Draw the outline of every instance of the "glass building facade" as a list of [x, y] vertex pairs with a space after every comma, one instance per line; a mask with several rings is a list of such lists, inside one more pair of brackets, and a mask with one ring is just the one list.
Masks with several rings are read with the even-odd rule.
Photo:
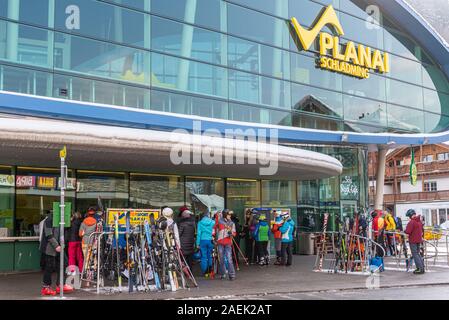
[[[449, 84], [446, 77], [424, 49], [408, 34], [381, 12], [375, 23], [370, 23], [366, 2], [358, 0], [27, 0], [0, 0], [0, 90], [43, 96], [222, 119], [335, 131], [421, 133], [444, 131], [449, 125]], [[299, 224], [308, 230], [317, 230], [322, 212], [348, 213], [366, 205], [366, 151], [363, 147], [299, 146], [335, 156], [345, 166], [342, 176], [322, 180], [304, 181], [280, 181], [221, 179], [210, 177], [161, 176], [154, 172], [140, 173], [116, 172], [110, 173], [74, 171], [73, 176], [79, 184], [72, 194], [77, 208], [83, 208], [100, 195], [113, 206], [156, 207], [169, 204], [177, 208], [200, 190], [225, 197], [228, 207], [240, 210], [246, 206], [286, 206], [298, 213]], [[306, 51], [299, 50], [289, 27], [289, 19], [295, 16], [303, 27], [310, 27], [322, 9], [329, 4], [333, 5], [345, 32], [340, 42], [352, 41], [389, 53], [391, 70], [388, 74], [372, 73], [369, 79], [362, 80], [316, 68], [317, 47]], [[38, 186], [35, 191], [0, 183], [0, 227], [5, 226], [17, 235], [23, 233], [17, 223], [32, 224], [48, 200], [41, 200]], [[0, 167], [1, 176], [34, 174], [30, 168], [25, 174], [20, 167]], [[45, 189], [45, 197], [53, 197], [53, 191]]]

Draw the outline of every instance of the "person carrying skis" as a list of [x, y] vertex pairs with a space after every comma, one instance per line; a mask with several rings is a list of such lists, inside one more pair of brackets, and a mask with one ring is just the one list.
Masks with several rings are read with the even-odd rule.
[[275, 219], [275, 220], [272, 226], [271, 231], [273, 233], [275, 242], [276, 258], [274, 265], [280, 265], [281, 261], [282, 238], [282, 232], [278, 229], [282, 226], [283, 222], [281, 215], [281, 213], [275, 210], [273, 211]]
[[84, 258], [85, 260], [87, 257], [88, 249], [89, 245], [89, 241], [90, 235], [96, 231], [97, 224], [97, 220], [95, 218], [96, 211], [93, 207], [89, 207], [87, 211], [87, 215], [86, 217], [81, 224], [79, 230], [79, 235], [82, 239], [82, 247]]
[[177, 222], [181, 246], [181, 250], [188, 265], [192, 271], [192, 267], [193, 257], [195, 246], [195, 219], [192, 212], [187, 209], [181, 212], [181, 216]]
[[[228, 209], [224, 209], [222, 213], [222, 217], [219, 218], [217, 223], [215, 227], [217, 230], [217, 238], [220, 267], [221, 278], [225, 280], [227, 272], [230, 281], [235, 280], [236, 275], [232, 255], [232, 246], [233, 244], [232, 239], [236, 234], [235, 224], [232, 222], [231, 213]], [[227, 263], [225, 263], [225, 258], [226, 260]]]
[[212, 254], [214, 246], [213, 241], [213, 234], [215, 223], [215, 221], [210, 218], [207, 211], [202, 217], [198, 224], [197, 231], [196, 246], [200, 249], [201, 255], [201, 260], [200, 264], [202, 273], [205, 277], [209, 277], [209, 273], [211, 272], [212, 264]]
[[423, 260], [420, 254], [420, 247], [423, 242], [423, 225], [420, 218], [416, 213], [414, 209], [409, 209], [406, 213], [406, 215], [410, 220], [407, 225], [405, 232], [409, 237], [409, 243], [411, 250], [413, 259], [415, 262], [417, 269], [412, 273], [417, 274], [421, 274], [425, 273], [425, 269]]
[[259, 265], [263, 266], [264, 265], [269, 265], [269, 260], [268, 247], [267, 249], [269, 239], [271, 235], [270, 227], [267, 222], [266, 214], [261, 214], [258, 219], [259, 221], [256, 226], [254, 233], [254, 238], [256, 242], [257, 251], [260, 258]]
[[[41, 295], [48, 296], [54, 296], [60, 293], [60, 269], [59, 264], [61, 251], [62, 249], [59, 242], [60, 240], [60, 236], [59, 227], [53, 228], [53, 215], [52, 211], [49, 211], [46, 218], [42, 221], [42, 232], [40, 235], [40, 244], [39, 248], [41, 252], [43, 265], [43, 283], [41, 291]], [[56, 285], [56, 291], [51, 288], [52, 284], [52, 273], [57, 272]], [[69, 293], [74, 290], [70, 285], [63, 284], [63, 293]]]
[[[79, 231], [81, 224], [83, 220], [80, 212], [75, 212], [71, 217], [71, 226], [68, 231], [68, 262], [69, 266], [78, 266], [79, 271], [81, 274], [83, 267], [83, 253], [81, 241], [81, 237], [79, 235]], [[72, 273], [75, 270], [71, 270]]]
[[[293, 237], [295, 226], [295, 224], [288, 213], [283, 213], [281, 216], [283, 223], [279, 229], [282, 233], [281, 258], [281, 265], [290, 266], [292, 265], [292, 259], [293, 243], [294, 237]], [[287, 256], [287, 261], [285, 260]]]

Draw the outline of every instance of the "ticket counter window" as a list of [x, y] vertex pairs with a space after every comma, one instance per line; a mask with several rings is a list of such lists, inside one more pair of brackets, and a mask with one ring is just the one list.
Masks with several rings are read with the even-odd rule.
[[14, 190], [15, 176], [13, 170], [13, 168], [5, 166], [0, 166], [0, 237], [7, 237], [13, 235], [14, 207]]
[[76, 182], [77, 192], [76, 209], [84, 214], [90, 206], [98, 207], [99, 203], [99, 198], [105, 210], [108, 208], [128, 208], [129, 184], [128, 174], [117, 172], [82, 171], [78, 169]]
[[[14, 226], [15, 235], [20, 237], [31, 236], [38, 236], [38, 227], [39, 223], [46, 215], [48, 211], [53, 209], [53, 202], [60, 202], [60, 191], [59, 184], [60, 170], [56, 169], [23, 168], [19, 167], [15, 178], [16, 190], [16, 214]], [[65, 201], [73, 204], [73, 200], [75, 196], [75, 189], [69, 188], [66, 192], [65, 197]], [[69, 178], [73, 179], [73, 173], [70, 169], [68, 173]]]

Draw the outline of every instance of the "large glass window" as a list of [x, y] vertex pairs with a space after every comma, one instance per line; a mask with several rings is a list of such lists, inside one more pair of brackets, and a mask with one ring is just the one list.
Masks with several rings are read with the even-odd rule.
[[199, 28], [169, 20], [156, 17], [153, 17], [151, 23], [151, 37], [152, 49], [180, 56], [217, 64], [222, 64], [226, 65], [226, 44], [225, 46], [226, 36], [219, 33]]
[[[342, 13], [340, 15], [340, 21], [344, 28], [345, 33], [343, 37], [357, 42], [362, 44], [376, 48], [381, 49], [383, 48], [383, 28], [374, 28], [365, 20], [364, 20]], [[343, 43], [343, 41], [340, 42]]]
[[308, 180], [306, 181], [298, 181], [298, 187], [297, 185], [298, 195], [298, 227], [300, 231], [312, 232], [317, 231], [320, 223], [319, 220], [319, 185], [317, 180]]
[[449, 114], [449, 95], [444, 94], [433, 90], [425, 89], [424, 90], [424, 110], [428, 112], [441, 113]]
[[280, 78], [289, 79], [290, 75], [289, 56], [289, 52], [279, 49], [234, 37], [228, 37], [228, 65], [232, 67], [256, 73], [274, 76]]
[[[142, 13], [97, 1], [89, 0], [57, 0], [55, 3], [55, 28], [59, 29], [66, 32], [76, 33], [105, 40], [128, 44], [150, 49], [150, 23], [150, 15]], [[79, 8], [80, 16], [80, 20], [79, 27], [73, 27], [70, 23], [69, 14], [66, 14], [66, 8], [71, 5], [75, 5]]]
[[299, 111], [303, 111], [341, 118], [343, 114], [343, 109], [342, 94], [340, 93], [308, 86], [296, 84], [292, 84], [292, 109]]
[[417, 133], [424, 132], [424, 111], [420, 110], [405, 108], [393, 105], [388, 105], [388, 128], [399, 129], [405, 131]]
[[[49, 6], [49, 0], [0, 0], [0, 17], [23, 22], [30, 23], [47, 27], [52, 27], [52, 26], [48, 18], [52, 12]], [[51, 18], [53, 18], [51, 14]]]
[[52, 32], [42, 29], [0, 20], [0, 60], [4, 60], [12, 62], [38, 66], [52, 68], [53, 64], [52, 44], [53, 38]]
[[228, 106], [227, 102], [203, 98], [166, 92], [164, 91], [152, 90], [151, 95], [151, 109], [161, 111], [195, 115], [213, 118], [219, 118], [226, 119], [228, 112]]
[[49, 73], [22, 68], [11, 67], [11, 66], [0, 65], [0, 90], [44, 96], [51, 96], [52, 86], [52, 75]]
[[386, 82], [385, 78], [371, 73], [369, 79], [360, 79], [353, 77], [343, 77], [343, 91], [346, 93], [359, 96], [361, 97], [377, 99], [380, 100], [385, 101], [386, 97]]
[[106, 1], [119, 4], [120, 5], [126, 6], [144, 11], [150, 11], [150, 2], [151, 0], [147, 1], [149, 0], [104, 0], [102, 1]]
[[152, 53], [152, 78], [151, 85], [155, 87], [183, 90], [212, 96], [227, 97], [227, 84], [226, 69], [207, 64], [200, 63], [192, 61], [154, 53]]
[[387, 79], [386, 83], [387, 87], [387, 102], [389, 102], [406, 106], [414, 107], [419, 109], [423, 109], [423, 91], [422, 87], [411, 85], [403, 82], [390, 79]]
[[191, 204], [194, 214], [201, 216], [201, 213], [209, 212], [213, 212], [217, 210], [224, 210], [224, 180], [220, 178], [192, 177], [186, 177], [186, 202]]
[[278, 206], [285, 207], [296, 207], [296, 181], [286, 181], [276, 180], [262, 180], [262, 206], [274, 207]]
[[105, 82], [79, 78], [56, 74], [54, 76], [54, 96], [60, 98], [66, 98], [72, 100], [91, 102], [131, 107], [135, 108], [148, 109], [150, 104], [150, 90], [147, 88], [143, 88], [127, 86], [114, 83]]
[[246, 208], [250, 208], [259, 207], [261, 204], [260, 193], [261, 189], [260, 185], [260, 181], [256, 180], [232, 179], [227, 179], [227, 208], [234, 211], [234, 212], [238, 217], [240, 221], [244, 221], [244, 212]]
[[254, 107], [240, 104], [230, 103], [229, 106], [229, 119], [232, 120], [250, 122], [280, 125], [291, 126], [291, 116], [289, 112], [285, 112], [268, 109]]
[[0, 166], [0, 237], [11, 236], [13, 235], [14, 225], [14, 211], [15, 189], [14, 190], [15, 182], [15, 176], [12, 167], [4, 166]]
[[55, 33], [55, 68], [68, 71], [113, 79], [121, 81], [145, 84], [150, 84], [150, 53], [142, 50], [120, 46], [112, 44], [65, 34]]
[[[254, 11], [239, 6], [228, 4], [228, 33], [235, 35], [245, 37], [252, 40], [288, 49], [289, 47], [289, 40], [288, 23], [285, 19], [280, 19]], [[249, 20], [252, 23], [248, 23]]]
[[372, 100], [359, 98], [347, 95], [344, 95], [344, 116], [345, 120], [358, 122], [362, 122], [369, 123], [372, 125], [383, 126], [384, 128], [387, 124], [387, 109], [385, 103]]
[[305, 27], [311, 27], [314, 21], [319, 14], [323, 10], [324, 6], [314, 2], [307, 0], [300, 1], [296, 0], [289, 0], [289, 15], [292, 16], [287, 18], [295, 17], [298, 20], [299, 24]]
[[422, 84], [422, 76], [421, 67], [418, 62], [407, 59], [391, 54], [390, 55], [390, 73], [387, 74], [387, 76], [397, 79], [417, 84], [421, 86]]
[[394, 30], [389, 28], [385, 28], [384, 31], [385, 41], [384, 46], [384, 50], [413, 60], [417, 60], [416, 57], [420, 55], [419, 50], [420, 49], [415, 43], [415, 42], [405, 35]]
[[184, 205], [184, 186], [182, 177], [173, 175], [160, 175], [144, 174], [130, 173], [130, 206], [134, 208], [154, 208], [159, 209], [164, 206], [168, 206], [175, 210], [177, 210]]
[[276, 1], [270, 0], [229, 0], [232, 2], [239, 4], [265, 12], [274, 15], [284, 18], [289, 18], [288, 13], [288, 0], [274, 0]]
[[322, 130], [339, 131], [343, 129], [343, 122], [335, 119], [336, 118], [330, 118], [321, 116], [317, 116], [307, 113], [298, 113], [294, 112], [292, 116], [292, 120], [293, 126], [303, 128], [317, 129]]
[[219, 0], [199, 0], [195, 1], [185, 0], [151, 0], [151, 11], [154, 13], [173, 18], [193, 24], [194, 24], [224, 31], [226, 30], [225, 25], [226, 21], [224, 12], [224, 4]]
[[[60, 202], [60, 191], [58, 188], [58, 178], [60, 175], [60, 170], [54, 169], [43, 169], [18, 167], [16, 177], [16, 207], [15, 232], [16, 236], [34, 236], [38, 235], [38, 224], [44, 218], [48, 210], [53, 210], [53, 202]], [[74, 210], [74, 204], [75, 190], [66, 190], [66, 203], [71, 202]], [[69, 177], [73, 177], [73, 172], [69, 171]]]
[[429, 65], [425, 64], [427, 65], [423, 65], [423, 84], [424, 86], [432, 89], [449, 93], [449, 83], [446, 77], [437, 66]]
[[264, 77], [248, 73], [233, 70], [229, 70], [229, 98], [235, 100], [243, 101], [258, 104], [270, 105], [275, 107], [286, 108], [290, 108], [290, 83], [288, 82], [272, 78]]
[[449, 127], [449, 117], [447, 116], [441, 116], [443, 115], [428, 112], [424, 112], [425, 133], [426, 132], [439, 132], [447, 130]]
[[97, 206], [99, 198], [101, 199], [102, 203], [105, 208], [124, 208], [128, 207], [128, 192], [129, 182], [127, 173], [90, 171], [79, 170], [77, 173], [77, 193], [76, 206], [77, 210], [84, 212], [91, 206]]
[[340, 91], [342, 90], [342, 75], [334, 72], [330, 72], [327, 70], [323, 70], [317, 67], [316, 58], [307, 56], [306, 55], [290, 53], [291, 59], [291, 80], [299, 82], [306, 84], [315, 85], [321, 87], [335, 90]]

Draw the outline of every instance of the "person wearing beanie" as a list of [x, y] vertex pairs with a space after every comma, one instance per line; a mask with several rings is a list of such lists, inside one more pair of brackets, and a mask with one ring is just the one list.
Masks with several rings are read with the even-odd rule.
[[179, 236], [181, 245], [181, 249], [183, 254], [190, 269], [192, 269], [193, 256], [195, 247], [195, 220], [193, 214], [190, 210], [187, 209], [182, 211], [181, 216], [177, 224], [178, 226]]
[[88, 211], [87, 209], [86, 217], [81, 224], [79, 230], [79, 235], [82, 239], [82, 247], [84, 258], [84, 260], [86, 260], [89, 243], [89, 241], [90, 235], [96, 231], [97, 224], [97, 220], [95, 218], [96, 211], [93, 207], [89, 207]]
[[166, 230], [164, 229], [168, 228], [169, 232], [172, 233], [175, 241], [175, 245], [179, 248], [181, 248], [181, 244], [179, 235], [179, 231], [177, 223], [174, 220], [174, 214], [173, 209], [172, 209], [168, 207], [164, 207], [162, 211], [162, 217], [157, 221], [158, 227], [162, 230]]

